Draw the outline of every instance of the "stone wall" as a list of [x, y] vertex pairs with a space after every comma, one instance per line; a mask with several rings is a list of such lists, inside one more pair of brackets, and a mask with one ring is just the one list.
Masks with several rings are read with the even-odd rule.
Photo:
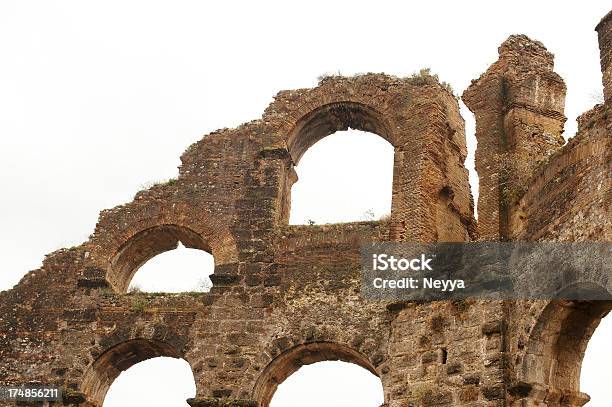
[[[102, 212], [93, 235], [81, 245], [49, 254], [40, 269], [29, 272], [15, 288], [0, 293], [0, 384], [40, 382], [65, 387], [64, 406], [101, 406], [108, 388], [120, 372], [141, 361], [157, 356], [182, 357], [191, 364], [198, 395], [188, 402], [193, 406], [267, 406], [278, 384], [303, 365], [325, 360], [341, 360], [361, 365], [382, 379], [386, 406], [580, 406], [587, 400], [578, 385], [582, 352], [599, 321], [612, 307], [609, 302], [477, 301], [414, 303], [368, 302], [361, 297], [360, 244], [375, 241], [455, 241], [544, 240], [565, 241], [610, 240], [610, 98], [581, 117], [578, 135], [561, 148], [565, 84], [553, 70], [553, 57], [542, 44], [523, 36], [511, 36], [499, 49], [499, 60], [466, 90], [463, 98], [476, 117], [478, 146], [475, 163], [480, 179], [479, 222], [474, 221], [473, 204], [464, 162], [467, 153], [463, 122], [455, 97], [432, 77], [398, 78], [380, 74], [324, 78], [316, 88], [280, 92], [260, 119], [210, 134], [184, 151], [179, 178], [138, 193], [132, 202]], [[291, 186], [298, 181], [294, 169], [304, 152], [319, 139], [348, 127], [376, 133], [395, 146], [392, 209], [389, 220], [329, 225], [288, 226]], [[208, 293], [154, 294], [126, 293], [130, 280], [141, 264], [181, 243], [214, 254], [213, 289]], [[609, 17], [599, 24], [605, 89], [609, 88]]]
[[529, 187], [512, 211], [512, 223], [513, 239], [518, 240], [592, 241], [612, 241], [612, 220], [610, 216], [611, 180], [611, 157], [610, 134], [607, 128], [607, 114], [603, 105], [599, 105], [579, 118], [578, 134], [562, 148], [549, 157], [547, 161], [535, 174], [529, 183]]

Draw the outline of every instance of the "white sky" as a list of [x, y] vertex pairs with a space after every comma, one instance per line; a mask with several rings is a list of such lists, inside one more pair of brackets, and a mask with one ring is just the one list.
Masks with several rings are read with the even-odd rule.
[[308, 149], [301, 159], [296, 169], [298, 180], [292, 188], [291, 195], [292, 203], [289, 224], [308, 224], [309, 220], [318, 224], [370, 220], [376, 220], [390, 213], [391, 207], [394, 149], [390, 143], [375, 134], [354, 130], [350, 130], [335, 133], [321, 140]]
[[[383, 72], [403, 76], [428, 66], [460, 93], [496, 59], [498, 46], [510, 33], [524, 33], [543, 42], [556, 56], [556, 71], [567, 81], [567, 136], [575, 132], [575, 117], [592, 106], [601, 89], [598, 46], [594, 26], [609, 9], [609, 1], [572, 2], [516, 1], [512, 3], [470, 2], [310, 1], [306, 3], [285, 2], [119, 1], [51, 1], [5, 0], [0, 5], [0, 181], [4, 188], [0, 201], [0, 289], [12, 288], [26, 271], [38, 267], [44, 255], [58, 248], [81, 243], [93, 231], [99, 211], [129, 201], [142, 185], [176, 176], [179, 157], [186, 147], [214, 129], [234, 126], [260, 116], [278, 90], [315, 86], [317, 77], [324, 73]], [[326, 180], [341, 170], [340, 166], [309, 165], [305, 156], [297, 170], [301, 178], [293, 193], [305, 197], [303, 210], [295, 202], [291, 220], [299, 224], [310, 217], [319, 224], [329, 220], [313, 198]], [[376, 218], [384, 213], [384, 202], [367, 202], [364, 208], [338, 201], [322, 202], [333, 216], [358, 218], [368, 209], [374, 209]], [[471, 153], [474, 149], [473, 116], [463, 107]], [[593, 361], [609, 360], [608, 348], [595, 349], [595, 337], [589, 348], [597, 356]], [[607, 375], [602, 365], [588, 369], [590, 383]], [[600, 404], [612, 398], [612, 392], [603, 383], [589, 392], [601, 391]], [[344, 159], [373, 149], [367, 142], [364, 146], [354, 145]], [[362, 180], [382, 189], [382, 171]], [[596, 331], [602, 343], [612, 341], [612, 329]], [[334, 152], [343, 135], [323, 140]], [[333, 154], [323, 149], [316, 157]], [[312, 154], [321, 146], [315, 145], [307, 154]], [[128, 405], [118, 402], [105, 407]]]

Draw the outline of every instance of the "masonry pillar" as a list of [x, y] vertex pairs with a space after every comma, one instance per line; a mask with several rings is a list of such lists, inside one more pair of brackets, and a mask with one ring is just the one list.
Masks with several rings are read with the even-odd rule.
[[597, 31], [600, 51], [600, 56], [605, 109], [607, 112], [606, 118], [608, 129], [612, 129], [612, 11], [610, 11], [600, 22], [595, 29]]
[[558, 149], [564, 142], [561, 135], [566, 118], [563, 114], [566, 88], [564, 82], [553, 70], [553, 56], [540, 42], [534, 41], [523, 35], [512, 35], [499, 48], [499, 59], [478, 79], [474, 81], [464, 93], [462, 99], [475, 116], [477, 145], [476, 156], [476, 167], [480, 182], [480, 191], [478, 203], [479, 220], [478, 225], [481, 239], [487, 241], [507, 240], [510, 234], [508, 221], [511, 209], [525, 191], [529, 180], [540, 165], [546, 162], [548, 156]]
[[606, 104], [608, 105], [612, 104], [612, 11], [610, 11], [600, 22], [595, 29], [598, 34], [602, 75], [602, 79], [604, 91], [604, 99]]

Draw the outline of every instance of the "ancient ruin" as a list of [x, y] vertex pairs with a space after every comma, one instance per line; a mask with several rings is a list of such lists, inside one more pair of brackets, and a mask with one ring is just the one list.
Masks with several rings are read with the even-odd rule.
[[[509, 37], [499, 48], [499, 59], [462, 94], [477, 121], [476, 167], [480, 178], [479, 219], [475, 221], [467, 171], [465, 127], [455, 96], [432, 77], [401, 78], [380, 74], [323, 78], [316, 88], [279, 92], [261, 119], [210, 134], [184, 151], [179, 178], [138, 193], [130, 203], [102, 212], [91, 238], [79, 246], [48, 254], [41, 268], [28, 273], [15, 288], [0, 293], [0, 384], [42, 383], [64, 387], [63, 406], [100, 407], [111, 384], [120, 373], [138, 362], [157, 356], [182, 357], [190, 363], [197, 384], [197, 396], [189, 401], [190, 406], [267, 406], [279, 383], [305, 364], [336, 359], [357, 364], [381, 377], [387, 407], [428, 406], [581, 406], [589, 399], [579, 388], [580, 365], [587, 342], [603, 316], [612, 309], [612, 301], [480, 301], [413, 303], [367, 302], [360, 295], [360, 243], [371, 241], [611, 241], [610, 178], [612, 119], [612, 13], [598, 24], [605, 102], [580, 116], [578, 134], [563, 145], [565, 84], [553, 70], [553, 55], [540, 43], [521, 35]], [[290, 192], [297, 179], [294, 168], [306, 150], [323, 137], [348, 127], [376, 133], [395, 147], [392, 206], [389, 220], [345, 224], [289, 226]], [[214, 288], [208, 293], [161, 294], [127, 294], [129, 282], [138, 268], [153, 256], [175, 248], [179, 243], [209, 252], [215, 257]]]

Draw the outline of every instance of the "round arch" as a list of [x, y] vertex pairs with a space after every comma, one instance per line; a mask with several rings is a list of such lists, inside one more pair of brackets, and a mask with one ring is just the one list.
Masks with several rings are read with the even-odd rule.
[[324, 361], [341, 361], [355, 364], [367, 370], [378, 377], [380, 377], [371, 361], [363, 354], [347, 346], [333, 342], [312, 342], [298, 345], [285, 351], [273, 359], [262, 372], [255, 385], [252, 398], [257, 402], [260, 407], [268, 407], [278, 385], [303, 366]]
[[[465, 240], [474, 233], [472, 201], [467, 188], [468, 174], [463, 165], [466, 153], [464, 126], [456, 101], [441, 86], [422, 86], [409, 79], [401, 79], [385, 75], [365, 74], [349, 78], [333, 77], [323, 79], [316, 88], [280, 92], [262, 115], [263, 123], [270, 126], [272, 130], [264, 148], [286, 150], [284, 173], [280, 182], [277, 223], [282, 226], [289, 223], [291, 208], [291, 188], [298, 178], [295, 169], [307, 149], [323, 137], [338, 131], [352, 129], [373, 133], [387, 140], [394, 148], [391, 205], [391, 212], [388, 221], [388, 238], [393, 241], [435, 241], [449, 231], [438, 232], [444, 227], [453, 232], [452, 239]], [[437, 191], [447, 186], [454, 191], [452, 205], [438, 205]], [[448, 162], [456, 163], [460, 168], [452, 176], [448, 176]], [[436, 222], [437, 212], [441, 212], [440, 221]], [[435, 225], [442, 222], [443, 226]]]
[[152, 258], [164, 252], [176, 249], [180, 243], [189, 248], [203, 250], [215, 256], [215, 265], [219, 260], [215, 255], [215, 251], [204, 237], [187, 227], [169, 224], [147, 228], [135, 234], [124, 243], [111, 258], [107, 273], [107, 280], [118, 292], [125, 293], [133, 277], [140, 267]]
[[364, 131], [376, 134], [383, 138], [395, 147], [396, 142], [389, 124], [380, 112], [374, 108], [359, 102], [349, 101], [343, 101], [324, 104], [308, 112], [299, 119], [287, 135], [287, 147], [295, 166], [307, 150], [319, 140], [338, 131], [352, 129]]
[[[520, 373], [524, 382], [536, 387], [541, 387], [548, 400], [556, 399], [568, 401], [568, 405], [581, 405], [585, 396], [580, 393], [580, 377], [582, 362], [589, 340], [602, 319], [612, 310], [612, 300], [603, 300], [583, 301], [555, 300], [551, 301], [544, 307], [531, 332], [527, 343], [525, 355]], [[572, 404], [572, 399], [577, 402]]]
[[307, 103], [294, 113], [298, 119], [291, 123], [286, 123], [282, 132], [285, 136], [286, 145], [291, 159], [291, 165], [284, 184], [281, 202], [282, 223], [288, 223], [291, 216], [291, 190], [294, 184], [298, 179], [294, 166], [298, 166], [301, 159], [308, 149], [316, 143], [326, 137], [337, 132], [352, 129], [370, 133], [380, 137], [389, 143], [393, 149], [393, 156], [392, 160], [393, 172], [391, 184], [390, 203], [390, 219], [394, 220], [395, 207], [405, 198], [398, 196], [398, 187], [405, 171], [404, 166], [404, 154], [398, 154], [396, 148], [398, 141], [388, 118], [377, 108], [369, 104], [347, 98], [337, 98], [331, 101], [325, 97], [323, 100], [314, 99]]
[[121, 372], [126, 370], [136, 364], [149, 359], [157, 357], [163, 357], [182, 358], [183, 356], [176, 348], [167, 343], [155, 340], [141, 338], [137, 338], [122, 342], [108, 349], [99, 356], [89, 367], [85, 373], [81, 385], [81, 391], [86, 395], [88, 399], [96, 405], [102, 406], [107, 393], [111, 385]]

